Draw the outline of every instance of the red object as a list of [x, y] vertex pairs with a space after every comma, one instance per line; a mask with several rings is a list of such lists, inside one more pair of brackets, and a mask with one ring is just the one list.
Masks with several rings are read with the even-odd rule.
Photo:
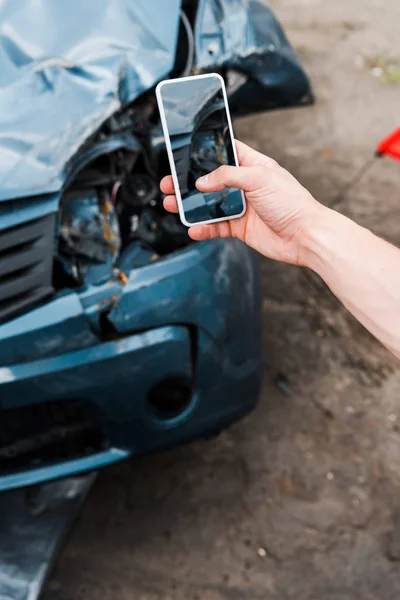
[[377, 148], [377, 153], [380, 155], [386, 155], [400, 161], [400, 128], [396, 130], [383, 140], [379, 144]]

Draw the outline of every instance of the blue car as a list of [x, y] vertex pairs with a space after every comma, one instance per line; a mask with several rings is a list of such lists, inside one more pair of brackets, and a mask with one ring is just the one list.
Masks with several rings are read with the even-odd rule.
[[[259, 273], [256, 254], [235, 239], [192, 243], [177, 218], [164, 212], [158, 182], [169, 170], [153, 88], [163, 78], [210, 71], [222, 73], [234, 115], [312, 102], [309, 82], [271, 11], [258, 1], [170, 0], [72, 0], [66, 4], [43, 0], [39, 8], [35, 0], [4, 0], [0, 5], [0, 492], [94, 469], [215, 433], [250, 411], [257, 402], [261, 378]], [[210, 125], [192, 136], [193, 155], [185, 167], [190, 178], [219, 166], [216, 133]], [[218, 123], [218, 105], [211, 116]]]

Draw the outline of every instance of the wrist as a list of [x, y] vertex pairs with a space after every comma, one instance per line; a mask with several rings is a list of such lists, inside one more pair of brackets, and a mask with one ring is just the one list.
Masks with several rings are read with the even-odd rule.
[[348, 253], [348, 243], [352, 238], [354, 228], [358, 227], [355, 223], [343, 215], [322, 205], [318, 205], [313, 214], [304, 228], [302, 234], [299, 253], [300, 264], [314, 271], [322, 276], [326, 266], [335, 256], [340, 257], [341, 252]]

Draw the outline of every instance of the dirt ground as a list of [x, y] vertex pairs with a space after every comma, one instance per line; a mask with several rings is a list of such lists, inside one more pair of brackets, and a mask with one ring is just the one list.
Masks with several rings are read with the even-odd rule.
[[[294, 599], [299, 600], [398, 600], [400, 596], [400, 376], [395, 361], [350, 317], [318, 279], [299, 269], [263, 261], [265, 381], [258, 410], [218, 438], [126, 464], [103, 472], [58, 564], [45, 596], [46, 600], [223, 600]], [[315, 107], [249, 117], [236, 123], [236, 136], [277, 158], [324, 202], [330, 204], [339, 189], [373, 152], [377, 141], [400, 124], [400, 4], [398, 0], [274, 0], [274, 8], [313, 81], [317, 99]], [[400, 245], [400, 165], [382, 159], [343, 202], [341, 210]]]

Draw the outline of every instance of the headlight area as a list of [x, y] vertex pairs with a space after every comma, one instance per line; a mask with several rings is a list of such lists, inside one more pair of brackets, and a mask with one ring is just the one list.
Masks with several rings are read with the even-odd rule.
[[[163, 197], [159, 188], [160, 179], [170, 172], [163, 138], [153, 99], [144, 98], [143, 103], [115, 115], [106, 122], [91, 145], [75, 161], [74, 174], [62, 196], [57, 236], [54, 275], [54, 289], [78, 288], [102, 284], [115, 277], [116, 270], [123, 274], [157, 260], [192, 243], [178, 216], [165, 211], [162, 204]], [[221, 117], [221, 105], [214, 105], [200, 116], [191, 140], [191, 158], [185, 166], [187, 178], [193, 180], [227, 162], [225, 139], [226, 134]], [[225, 195], [216, 194], [215, 203], [222, 202]]]
[[150, 164], [150, 159], [144, 148], [139, 151], [132, 151], [124, 149], [102, 155], [85, 166], [76, 176], [62, 197], [57, 236], [54, 275], [54, 285], [56, 289], [77, 288], [101, 284], [114, 277], [117, 271], [123, 274], [156, 260], [189, 244], [187, 230], [176, 215], [166, 213], [162, 205], [162, 195], [159, 189], [160, 178]]

